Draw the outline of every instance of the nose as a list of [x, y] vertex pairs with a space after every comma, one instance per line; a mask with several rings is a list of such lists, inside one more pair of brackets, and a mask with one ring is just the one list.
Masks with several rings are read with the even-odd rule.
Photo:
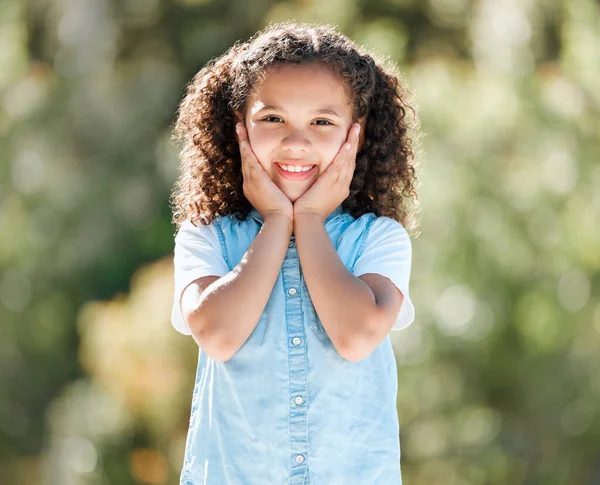
[[281, 146], [283, 150], [287, 150], [291, 152], [306, 152], [310, 151], [311, 145], [310, 139], [304, 131], [299, 129], [295, 129], [289, 131], [284, 137], [281, 142]]

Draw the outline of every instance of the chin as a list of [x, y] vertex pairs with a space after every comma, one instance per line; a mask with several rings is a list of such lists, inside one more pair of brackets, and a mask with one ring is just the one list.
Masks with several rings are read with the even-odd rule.
[[302, 195], [302, 194], [294, 196], [289, 194], [286, 194], [288, 198], [291, 202], [293, 205]]
[[280, 186], [280, 189], [288, 198], [292, 203], [293, 204], [294, 203], [307, 192], [310, 187], [307, 187], [304, 189], [293, 191], [287, 190], [283, 190]]

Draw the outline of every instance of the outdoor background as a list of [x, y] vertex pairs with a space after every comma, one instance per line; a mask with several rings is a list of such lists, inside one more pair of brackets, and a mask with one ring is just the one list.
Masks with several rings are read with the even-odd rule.
[[355, 40], [396, 61], [415, 92], [424, 134], [420, 159], [421, 234], [413, 239], [412, 295], [417, 318], [406, 331], [391, 333], [399, 367], [398, 403], [404, 485], [597, 485], [600, 479], [600, 6], [594, 0], [304, 0], [280, 2], [269, 0], [0, 0], [0, 485], [176, 485], [182, 461], [197, 354], [195, 341], [176, 332], [169, 322], [173, 288], [173, 240], [169, 196], [178, 174], [177, 152], [169, 141], [171, 123], [187, 82], [209, 59], [273, 21], [288, 19], [328, 21]]

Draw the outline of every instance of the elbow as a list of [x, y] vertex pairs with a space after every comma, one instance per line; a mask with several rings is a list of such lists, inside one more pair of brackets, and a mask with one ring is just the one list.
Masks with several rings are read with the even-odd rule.
[[339, 355], [345, 360], [351, 363], [356, 363], [358, 362], [362, 359], [355, 354], [356, 353], [345, 351], [338, 351]]
[[215, 361], [220, 363], [224, 363], [228, 361], [236, 354], [224, 349], [214, 349], [216, 348], [211, 349], [210, 353], [203, 348], [202, 349], [206, 353], [208, 357]]
[[343, 359], [349, 362], [354, 363], [359, 362], [367, 357], [371, 352], [368, 353], [362, 352], [358, 349], [354, 347], [349, 347], [342, 350], [340, 349], [338, 352]]
[[361, 321], [369, 323], [354, 327], [355, 331], [347, 334], [341, 342], [338, 349], [338, 353], [347, 361], [355, 363], [369, 357], [387, 336], [392, 325], [377, 315], [373, 315], [372, 319], [365, 318]]
[[217, 362], [223, 363], [228, 361], [234, 356], [236, 352], [233, 348], [233, 346], [223, 341], [215, 336], [209, 336], [204, 332], [200, 333], [196, 332], [192, 332], [192, 336], [200, 348], [208, 357]]
[[370, 356], [379, 344], [380, 340], [373, 333], [367, 332], [363, 332], [352, 337], [347, 337], [339, 344], [335, 346], [340, 356], [349, 362], [356, 363]]
[[345, 360], [352, 363], [356, 363], [364, 359], [370, 355], [374, 349], [364, 341], [359, 342], [355, 341], [353, 342], [346, 342], [342, 344], [337, 347], [338, 354]]
[[231, 359], [235, 354], [237, 350], [229, 341], [213, 330], [215, 326], [205, 325], [201, 325], [196, 320], [190, 327], [191, 333], [193, 338], [200, 348], [208, 357], [217, 362], [224, 363]]

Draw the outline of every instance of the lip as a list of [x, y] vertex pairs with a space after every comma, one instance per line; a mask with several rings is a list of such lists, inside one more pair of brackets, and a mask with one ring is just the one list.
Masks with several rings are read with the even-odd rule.
[[[279, 163], [274, 163], [275, 167], [278, 173], [284, 178], [289, 180], [298, 181], [302, 181], [307, 179], [311, 177], [319, 166], [315, 165], [311, 170], [304, 172], [288, 172], [282, 169], [279, 165]], [[310, 165], [312, 164], [293, 163], [289, 163], [289, 165]], [[285, 163], [282, 161], [283, 165], [288, 163]]]

